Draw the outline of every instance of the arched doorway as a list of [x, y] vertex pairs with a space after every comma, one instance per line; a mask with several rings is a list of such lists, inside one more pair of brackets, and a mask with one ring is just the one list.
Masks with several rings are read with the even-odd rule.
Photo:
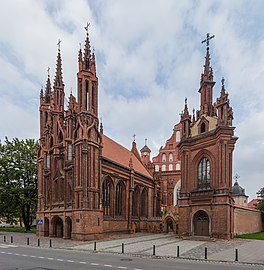
[[44, 219], [44, 236], [49, 236], [49, 220], [46, 216]]
[[61, 218], [59, 217], [57, 217], [54, 223], [54, 235], [55, 237], [62, 238], [63, 236], [63, 222]]
[[65, 238], [70, 239], [71, 239], [72, 227], [72, 221], [70, 217], [67, 217], [65, 221], [66, 231], [66, 233]]
[[209, 236], [209, 217], [207, 213], [205, 211], [199, 210], [200, 211], [196, 212], [193, 218], [194, 234], [194, 235], [201, 236]]
[[166, 222], [166, 230], [168, 233], [173, 232], [173, 222], [171, 218], [168, 218]]

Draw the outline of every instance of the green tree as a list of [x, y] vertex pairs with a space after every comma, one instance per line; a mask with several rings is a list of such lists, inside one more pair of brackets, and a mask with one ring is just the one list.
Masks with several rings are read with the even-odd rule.
[[263, 210], [264, 212], [264, 187], [260, 189], [257, 193], [258, 202], [257, 207], [259, 210]]
[[30, 230], [32, 222], [36, 215], [37, 203], [37, 169], [36, 160], [37, 142], [33, 139], [20, 140], [15, 138], [10, 142], [7, 137], [4, 143], [0, 143], [0, 215], [5, 216], [10, 221], [16, 218], [21, 218], [24, 224], [26, 232]]

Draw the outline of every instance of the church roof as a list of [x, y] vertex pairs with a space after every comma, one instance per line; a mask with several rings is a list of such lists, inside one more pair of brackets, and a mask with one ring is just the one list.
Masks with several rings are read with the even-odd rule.
[[147, 145], [146, 145], [139, 151], [144, 152], [151, 152], [151, 151]]
[[245, 193], [245, 189], [240, 186], [239, 185], [237, 181], [236, 181], [233, 186], [232, 189], [233, 196], [234, 195], [242, 195], [246, 196]]
[[118, 143], [111, 139], [105, 135], [103, 135], [103, 146], [102, 153], [103, 157], [130, 169], [129, 166], [130, 159], [132, 159], [133, 167], [135, 171], [149, 178], [153, 178], [151, 174], [149, 172], [145, 167], [132, 152]]

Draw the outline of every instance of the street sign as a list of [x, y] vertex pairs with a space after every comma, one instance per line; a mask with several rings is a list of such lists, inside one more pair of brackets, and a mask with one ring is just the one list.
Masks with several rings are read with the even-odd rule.
[[37, 225], [42, 225], [43, 224], [43, 220], [42, 219], [38, 219], [37, 221]]

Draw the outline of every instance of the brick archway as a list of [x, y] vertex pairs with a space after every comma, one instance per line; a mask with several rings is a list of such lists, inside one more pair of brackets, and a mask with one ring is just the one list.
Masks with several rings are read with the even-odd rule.
[[63, 238], [63, 220], [58, 216], [57, 216], [52, 219], [52, 223], [53, 235], [54, 237]]
[[193, 231], [195, 236], [209, 236], [209, 232], [210, 220], [208, 215], [205, 211], [201, 210], [200, 210], [196, 212], [193, 217]]

